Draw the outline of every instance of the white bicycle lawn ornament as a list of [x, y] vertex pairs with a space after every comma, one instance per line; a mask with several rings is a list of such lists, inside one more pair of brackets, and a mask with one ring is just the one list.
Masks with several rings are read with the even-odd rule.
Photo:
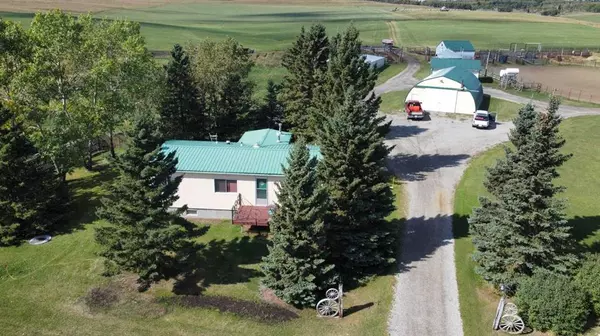
[[321, 300], [317, 303], [316, 308], [318, 316], [323, 317], [343, 317], [343, 311], [342, 300], [343, 294], [342, 285], [340, 284], [338, 289], [331, 288], [326, 291], [326, 298]]
[[521, 317], [517, 315], [518, 311], [517, 306], [513, 303], [507, 303], [505, 298], [505, 294], [507, 289], [504, 285], [501, 285], [500, 288], [503, 293], [497, 308], [496, 315], [494, 321], [493, 330], [498, 330], [499, 329], [510, 334], [520, 334], [524, 331], [525, 327], [524, 322]]

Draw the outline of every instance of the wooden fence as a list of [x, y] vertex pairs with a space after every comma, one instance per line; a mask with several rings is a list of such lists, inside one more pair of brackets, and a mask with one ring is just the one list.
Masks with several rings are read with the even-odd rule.
[[521, 92], [531, 92], [534, 99], [536, 94], [548, 95], [553, 95], [569, 99], [570, 100], [582, 102], [595, 103], [600, 104], [600, 92], [594, 92], [575, 89], [560, 89], [538, 82], [525, 81], [518, 79], [514, 81], [502, 81], [499, 73], [493, 71], [488, 69], [486, 75], [493, 78], [495, 82], [499, 83], [501, 88], [515, 90]]

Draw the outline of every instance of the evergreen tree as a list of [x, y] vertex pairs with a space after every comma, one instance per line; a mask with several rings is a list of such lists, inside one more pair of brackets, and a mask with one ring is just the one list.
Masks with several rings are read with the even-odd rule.
[[[347, 93], [350, 88], [357, 99], [366, 99], [366, 108], [376, 114], [380, 105], [380, 98], [371, 93], [375, 85], [377, 74], [370, 68], [361, 55], [361, 42], [359, 38], [359, 31], [351, 24], [344, 33], [336, 35], [331, 41], [329, 53], [329, 59], [326, 70], [319, 77], [320, 85], [315, 88], [313, 103], [310, 105], [307, 136], [310, 141], [319, 141], [315, 137], [327, 113], [334, 110], [345, 102]], [[385, 126], [379, 130], [384, 136], [389, 129]]]
[[118, 176], [108, 188], [109, 197], [102, 199], [102, 206], [98, 212], [99, 217], [107, 221], [110, 225], [99, 228], [96, 232], [96, 239], [103, 249], [101, 253], [106, 259], [107, 274], [114, 274], [121, 270], [133, 272], [138, 275], [139, 291], [146, 290], [152, 283], [175, 276], [179, 254], [187, 245], [188, 231], [176, 221], [187, 207], [169, 213], [169, 208], [179, 198], [176, 194], [182, 177], [171, 178], [176, 171], [177, 160], [174, 152], [166, 154], [162, 152], [160, 140], [155, 131], [156, 127], [147, 117], [139, 117], [129, 134], [130, 142], [124, 153], [120, 155], [113, 161], [114, 169], [118, 172]]
[[280, 89], [280, 86], [276, 84], [270, 79], [267, 86], [267, 94], [264, 103], [259, 110], [255, 117], [254, 125], [255, 129], [272, 128], [276, 127], [277, 124], [282, 122], [283, 114], [283, 108], [281, 104], [278, 99], [278, 93]]
[[394, 209], [394, 197], [388, 182], [388, 172], [386, 168], [386, 159], [391, 149], [384, 144], [384, 137], [381, 132], [381, 119], [374, 116], [368, 101], [359, 98], [350, 87], [345, 93], [346, 99], [344, 103], [336, 108], [330, 117], [326, 117], [318, 135], [323, 158], [319, 164], [320, 178], [326, 187], [330, 198], [330, 208], [326, 217], [328, 245], [330, 249], [332, 262], [343, 277], [345, 281], [362, 279], [366, 276], [380, 272], [395, 261], [396, 243], [396, 232], [385, 219]]
[[326, 262], [327, 255], [325, 245], [325, 231], [323, 217], [327, 209], [326, 204], [327, 196], [323, 187], [319, 186], [316, 169], [317, 162], [316, 158], [310, 158], [309, 151], [303, 141], [295, 144], [288, 160], [288, 167], [283, 170], [285, 176], [280, 185], [278, 196], [279, 203], [270, 223], [271, 232], [273, 236], [272, 243], [269, 247], [269, 253], [263, 260], [261, 268], [265, 275], [263, 282], [265, 286], [273, 290], [278, 297], [291, 304], [298, 306], [309, 306], [314, 304], [316, 300], [316, 292], [331, 284], [333, 266]]
[[288, 70], [288, 74], [283, 81], [281, 91], [281, 99], [283, 103], [285, 112], [284, 117], [286, 128], [290, 128], [296, 135], [300, 136], [306, 134], [308, 127], [308, 110], [311, 105], [313, 100], [314, 90], [322, 84], [321, 74], [327, 67], [327, 60], [329, 56], [329, 43], [324, 25], [316, 24], [311, 26], [308, 32], [302, 27], [300, 34], [292, 47], [285, 54], [283, 58], [283, 66]]
[[479, 266], [477, 270], [486, 279], [496, 284], [502, 283], [516, 285], [522, 276], [530, 275], [537, 269], [543, 269], [561, 273], [568, 273], [577, 260], [574, 254], [574, 243], [564, 215], [564, 202], [554, 197], [564, 189], [553, 184], [553, 179], [559, 176], [557, 169], [571, 156], [559, 152], [565, 142], [557, 132], [561, 119], [558, 113], [559, 99], [553, 98], [546, 113], [534, 114], [534, 124], [528, 128], [524, 125], [531, 125], [531, 108], [522, 109], [515, 121], [516, 129], [510, 134], [510, 140], [515, 147], [514, 151], [506, 149], [506, 158], [498, 161], [496, 166], [488, 171], [486, 186], [494, 198], [480, 197], [481, 206], [475, 209], [469, 221], [473, 231], [473, 240], [476, 250], [474, 257]]
[[65, 199], [64, 189], [52, 166], [44, 161], [30, 141], [26, 138], [21, 124], [17, 122], [13, 113], [0, 105], [0, 245], [10, 244], [14, 243], [26, 235], [34, 235], [38, 233], [46, 233], [59, 218], [62, 211]]
[[200, 140], [205, 138], [204, 109], [201, 103], [199, 92], [194, 82], [189, 58], [183, 49], [179, 44], [175, 44], [171, 52], [172, 58], [166, 68], [167, 74], [166, 92], [162, 102], [160, 114], [161, 118], [160, 127], [164, 138], [169, 139], [196, 140]]

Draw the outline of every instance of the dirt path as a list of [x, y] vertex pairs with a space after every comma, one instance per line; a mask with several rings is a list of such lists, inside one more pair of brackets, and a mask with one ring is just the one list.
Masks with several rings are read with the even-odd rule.
[[400, 40], [400, 36], [397, 31], [396, 22], [394, 21], [387, 21], [386, 24], [387, 25], [389, 34], [392, 39], [396, 45], [402, 45], [402, 41]]
[[[430, 121], [409, 121], [402, 115], [388, 117], [392, 122], [392, 127], [386, 143], [395, 147], [389, 158], [390, 168], [404, 182], [407, 195], [407, 220], [401, 249], [400, 264], [394, 295], [394, 301], [389, 320], [389, 334], [396, 336], [418, 335], [423, 336], [463, 336], [462, 321], [460, 315], [454, 256], [454, 242], [452, 232], [452, 222], [454, 190], [472, 156], [507, 140], [512, 123], [503, 123], [490, 130], [478, 130], [470, 127], [470, 120], [455, 120], [439, 115], [433, 115]], [[377, 88], [374, 92], [386, 92], [406, 89], [405, 84], [410, 82], [414, 68], [408, 69]], [[600, 109], [581, 108], [562, 106], [559, 112], [565, 117], [595, 114], [600, 116]], [[486, 89], [492, 96], [520, 103], [529, 103], [529, 99], [511, 95], [499, 90]], [[540, 110], [546, 108], [546, 103], [533, 101]]]

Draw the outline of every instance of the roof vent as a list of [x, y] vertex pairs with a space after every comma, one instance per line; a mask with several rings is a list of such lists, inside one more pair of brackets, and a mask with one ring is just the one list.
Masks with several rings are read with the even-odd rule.
[[279, 123], [279, 129], [277, 133], [277, 142], [279, 143], [281, 142], [280, 135], [281, 137], [281, 133], [282, 123]]
[[255, 143], [253, 146], [253, 148], [259, 148], [260, 147], [259, 143]]
[[226, 140], [226, 144], [230, 144], [230, 140]]

